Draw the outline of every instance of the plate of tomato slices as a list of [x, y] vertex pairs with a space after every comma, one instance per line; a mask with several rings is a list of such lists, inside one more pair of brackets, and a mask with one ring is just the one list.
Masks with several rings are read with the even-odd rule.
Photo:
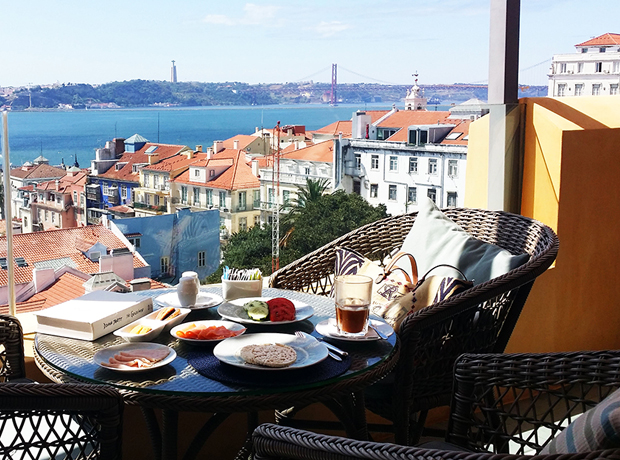
[[170, 334], [174, 337], [182, 341], [194, 344], [211, 343], [218, 342], [227, 338], [239, 336], [245, 332], [246, 328], [241, 324], [229, 321], [211, 320], [198, 321], [183, 323], [171, 329]]

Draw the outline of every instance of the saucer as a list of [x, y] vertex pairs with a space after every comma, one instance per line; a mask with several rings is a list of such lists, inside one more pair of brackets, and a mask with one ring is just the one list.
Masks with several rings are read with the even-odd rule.
[[[335, 318], [329, 318], [329, 319], [322, 321], [316, 325], [315, 329], [317, 332], [325, 337], [336, 340], [351, 341], [375, 341], [381, 339], [373, 329], [369, 328], [366, 336], [350, 336], [344, 335], [338, 332]], [[390, 325], [382, 321], [371, 319], [370, 321], [372, 325], [383, 333], [388, 337], [394, 333], [394, 331]]]

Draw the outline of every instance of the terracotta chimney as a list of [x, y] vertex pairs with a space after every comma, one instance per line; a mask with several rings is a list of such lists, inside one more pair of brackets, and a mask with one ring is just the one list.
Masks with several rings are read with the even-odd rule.
[[239, 148], [239, 140], [234, 140], [233, 143], [233, 148], [236, 150], [240, 149]]
[[253, 158], [251, 166], [253, 175], [257, 177], [257, 178], [260, 177], [259, 174], [259, 164], [258, 166], [259, 161]]
[[224, 149], [223, 142], [221, 141], [214, 141], [213, 144], [213, 151], [215, 154], [219, 152]]
[[203, 150], [203, 146], [201, 145], [196, 145], [195, 151], [201, 153]]
[[210, 147], [208, 148], [207, 149], [207, 160], [210, 160], [213, 154], [213, 149], [214, 148]]

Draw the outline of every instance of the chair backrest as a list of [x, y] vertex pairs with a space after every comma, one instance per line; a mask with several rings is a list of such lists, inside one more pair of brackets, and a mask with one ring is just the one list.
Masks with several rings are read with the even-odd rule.
[[0, 458], [57, 459], [97, 458], [104, 460], [113, 460], [120, 459], [122, 455], [122, 423], [123, 401], [117, 390], [101, 385], [65, 384], [0, 383]]
[[4, 382], [12, 380], [25, 378], [25, 364], [23, 338], [23, 331], [20, 323], [14, 316], [0, 314], [0, 382]]
[[[454, 391], [447, 440], [472, 450], [521, 455], [538, 453], [545, 445], [578, 416], [598, 403], [620, 387], [620, 350], [604, 351], [595, 351], [519, 354], [489, 354], [485, 355], [465, 354], [457, 360], [454, 373]], [[565, 454], [562, 458], [599, 458], [611, 455]], [[589, 433], [592, 439], [600, 440], [601, 434]], [[620, 449], [615, 449], [614, 456], [620, 457]]]
[[[530, 218], [505, 212], [458, 208], [443, 209], [446, 215], [471, 235], [483, 241], [497, 245], [514, 254], [530, 254], [530, 259], [525, 264], [499, 277], [479, 284], [463, 292], [408, 316], [401, 325], [399, 335], [402, 347], [397, 368], [395, 400], [409, 411], [418, 411], [449, 404], [452, 385], [453, 362], [463, 353], [502, 352], [507, 344], [535, 278], [544, 272], [555, 260], [559, 245], [557, 235], [547, 226]], [[343, 247], [354, 250], [373, 260], [379, 260], [401, 247], [415, 220], [417, 212], [385, 219], [363, 226], [284, 267], [272, 275], [270, 286], [327, 295], [332, 284], [337, 247]]]

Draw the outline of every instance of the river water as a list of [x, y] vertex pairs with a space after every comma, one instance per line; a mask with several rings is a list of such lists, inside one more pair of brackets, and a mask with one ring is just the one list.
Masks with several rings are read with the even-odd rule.
[[[357, 105], [342, 105], [333, 107], [328, 105], [296, 105], [274, 106], [173, 108], [121, 109], [10, 112], [8, 116], [10, 161], [12, 165], [19, 165], [43, 155], [53, 166], [63, 162], [68, 165], [73, 164], [76, 156], [80, 167], [89, 167], [96, 148], [103, 147], [106, 141], [118, 137], [127, 138], [137, 133], [152, 142], [186, 145], [193, 148], [197, 145], [210, 146], [214, 140], [224, 140], [239, 134], [251, 134], [257, 127], [273, 128], [279, 120], [282, 125], [290, 124], [305, 125], [307, 130], [314, 130], [340, 120], [350, 120], [356, 110], [370, 110], [391, 109], [389, 104]], [[436, 110], [447, 110], [447, 107], [439, 106]]]

